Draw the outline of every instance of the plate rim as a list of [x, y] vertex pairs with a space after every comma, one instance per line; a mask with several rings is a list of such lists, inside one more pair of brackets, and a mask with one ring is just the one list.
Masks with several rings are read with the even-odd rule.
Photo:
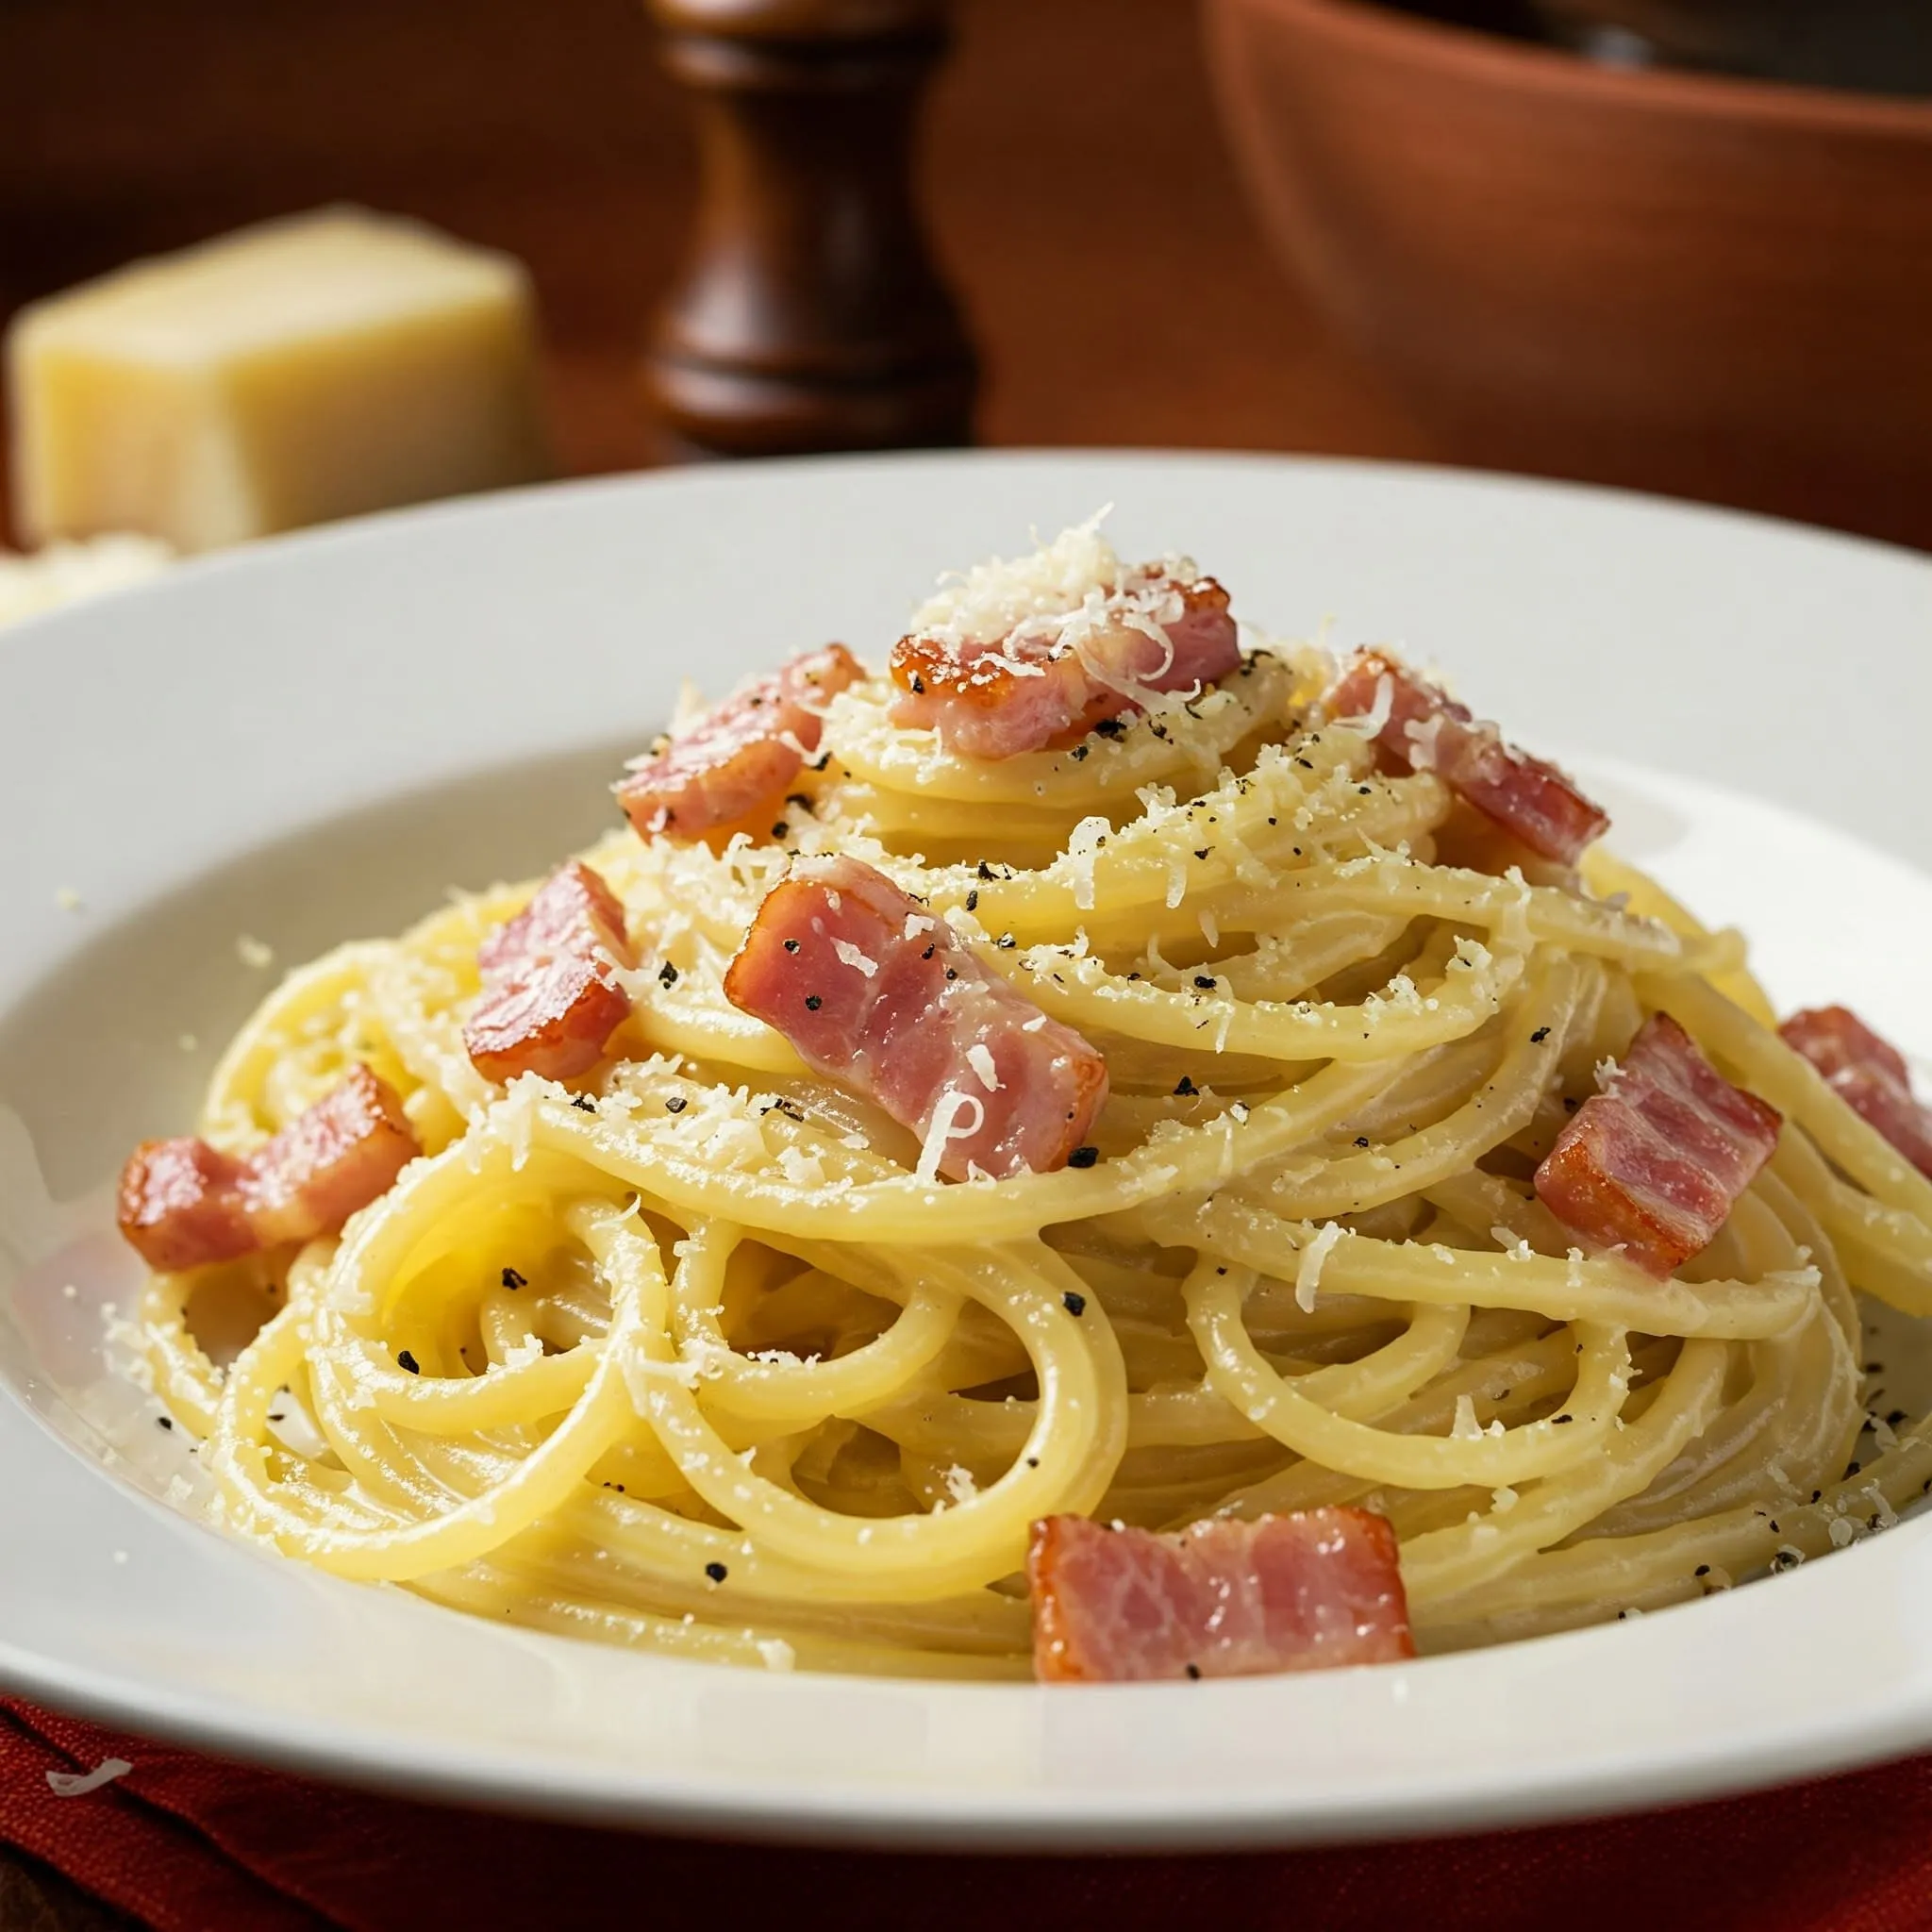
[[291, 550], [305, 552], [360, 541], [366, 534], [515, 509], [522, 505], [642, 491], [729, 489], [736, 479], [831, 472], [1025, 467], [1091, 462], [1164, 469], [1177, 465], [1227, 466], [1396, 479], [1450, 487], [1475, 486], [1524, 497], [1555, 496], [1758, 531], [1919, 567], [1932, 586], [1932, 554], [1900, 542], [1768, 512], [1613, 484], [1416, 458], [1389, 458], [1310, 452], [1149, 444], [1098, 445], [1013, 444], [962, 448], [832, 452], [571, 475], [387, 508], [256, 538], [231, 547], [177, 557], [160, 574], [109, 586], [72, 603], [37, 610], [0, 627], [0, 652], [14, 639], [61, 625], [96, 606], [146, 596], [157, 585], [258, 568]]
[[[644, 1773], [611, 1790], [545, 1781], [503, 1753], [466, 1768], [427, 1748], [415, 1759], [372, 1757], [370, 1743], [332, 1722], [277, 1720], [287, 1734], [249, 1732], [245, 1707], [224, 1718], [220, 1693], [41, 1662], [0, 1638], [0, 1683], [109, 1724], [118, 1724], [285, 1770], [439, 1801], [620, 1825], [673, 1827], [772, 1840], [1022, 1851], [1231, 1849], [1347, 1841], [1419, 1832], [1466, 1832], [1681, 1803], [1792, 1781], [1905, 1752], [1932, 1740], [1932, 1693], [1901, 1700], [1882, 1724], [1857, 1712], [1740, 1767], [1735, 1741], [1672, 1746], [1672, 1761], [1582, 1767], [1534, 1787], [1482, 1789], [1445, 1809], [1441, 1794], [1417, 1793], [1338, 1811], [1256, 1808], [1209, 1821], [1162, 1796], [1116, 1793], [1091, 1798], [1008, 1790], [980, 1807], [925, 1789], [833, 1788], [817, 1797], [797, 1779], [765, 1790], [735, 1774], [675, 1777]], [[756, 465], [756, 474], [1050, 469], [1087, 462], [1164, 471], [1177, 465], [1399, 478], [1454, 490], [1477, 485], [1518, 499], [1559, 496], [1740, 526], [1919, 567], [1932, 591], [1932, 558], [1901, 546], [1749, 512], [1620, 490], [1430, 464], [1238, 451], [1133, 449], [1008, 449], [792, 458]], [[522, 505], [575, 497], [714, 491], [728, 497], [743, 468], [583, 478], [408, 508], [291, 534], [176, 565], [162, 583], [276, 567], [279, 557], [357, 545], [374, 532], [517, 513]], [[55, 609], [10, 626], [28, 645], [73, 613]], [[1028, 1686], [979, 1686], [974, 1691], [1009, 1699], [1066, 1695]], [[1538, 1647], [1588, 1642], [1600, 1629], [1525, 1641]], [[120, 586], [99, 601], [148, 596], [153, 585]], [[570, 1640], [523, 1633], [536, 1641], [580, 1647]], [[1413, 1667], [1424, 1671], [1457, 1661], [1441, 1657]], [[1124, 1694], [1173, 1694], [1167, 1686]], [[1840, 1552], [1840, 1562], [1876, 1552]]]

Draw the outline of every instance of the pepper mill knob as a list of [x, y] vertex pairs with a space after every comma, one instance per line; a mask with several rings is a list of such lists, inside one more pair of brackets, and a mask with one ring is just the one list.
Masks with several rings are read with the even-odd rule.
[[694, 99], [702, 177], [691, 256], [658, 323], [645, 365], [645, 389], [675, 442], [691, 453], [745, 456], [961, 443], [969, 439], [977, 366], [955, 303], [937, 273], [913, 203], [912, 166], [917, 97], [946, 46], [946, 0], [646, 0], [664, 34], [665, 63]]

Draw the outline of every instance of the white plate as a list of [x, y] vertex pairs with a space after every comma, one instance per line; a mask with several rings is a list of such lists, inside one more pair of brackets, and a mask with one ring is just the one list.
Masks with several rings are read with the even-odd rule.
[[1624, 844], [1714, 918], [1748, 922], [1777, 996], [1847, 998], [1921, 1056], [1932, 1052], [1923, 977], [1932, 917], [1924, 736], [1932, 707], [1932, 566], [1904, 554], [1767, 523], [1571, 489], [1363, 466], [1224, 458], [983, 456], [774, 466], [572, 487], [391, 517], [260, 547], [0, 635], [0, 1677], [13, 1690], [146, 1731], [351, 1780], [571, 1816], [808, 1838], [1040, 1847], [1258, 1844], [1509, 1823], [1731, 1790], [1932, 1744], [1932, 1524], [1917, 1522], [1771, 1583], [1620, 1625], [1402, 1668], [1224, 1684], [1046, 1690], [738, 1674], [506, 1630], [232, 1544], [165, 1504], [178, 1443], [98, 1384], [98, 1305], [134, 1285], [101, 1191], [136, 1138], [180, 1127], [218, 1042], [266, 986], [235, 946], [244, 931], [292, 961], [349, 935], [397, 928], [444, 888], [532, 871], [605, 823], [615, 754], [643, 744], [687, 671], [711, 687], [833, 635], [876, 654], [935, 574], [1114, 502], [1124, 549], [1191, 548], [1270, 626], [1407, 641], [1532, 744], [1574, 755], [1614, 795]]

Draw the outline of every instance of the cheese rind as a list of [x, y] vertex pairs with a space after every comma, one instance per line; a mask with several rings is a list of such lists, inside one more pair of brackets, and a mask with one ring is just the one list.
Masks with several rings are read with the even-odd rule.
[[548, 471], [538, 408], [534, 312], [527, 277], [519, 263], [411, 223], [342, 208], [264, 225], [168, 258], [140, 263], [24, 309], [7, 341], [17, 522], [30, 541], [137, 529], [191, 551], [399, 504], [533, 480]]

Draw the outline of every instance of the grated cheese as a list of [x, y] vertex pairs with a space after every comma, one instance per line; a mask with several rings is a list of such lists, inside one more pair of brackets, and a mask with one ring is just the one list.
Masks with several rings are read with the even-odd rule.
[[832, 943], [835, 954], [842, 963], [860, 972], [869, 979], [876, 975], [878, 964], [855, 944], [842, 939], [835, 939]]
[[1338, 1223], [1330, 1222], [1324, 1225], [1301, 1252], [1296, 1272], [1294, 1294], [1297, 1305], [1305, 1313], [1311, 1313], [1315, 1307], [1321, 1274], [1327, 1257], [1346, 1232]]
[[1373, 700], [1369, 711], [1357, 717], [1335, 720], [1338, 724], [1357, 731], [1368, 739], [1376, 739], [1387, 725], [1392, 713], [1393, 692], [1393, 680], [1391, 674], [1384, 672], [1378, 676]]
[[1095, 903], [1095, 874], [1100, 847], [1113, 828], [1106, 816], [1092, 815], [1081, 820], [1072, 830], [1065, 854], [1052, 870], [1065, 873], [1071, 880], [1075, 906], [1082, 910], [1091, 910]]
[[984, 1044], [976, 1042], [968, 1048], [965, 1056], [968, 1063], [988, 1092], [998, 1092], [1002, 1086], [991, 1052]]
[[1438, 740], [1444, 722], [1443, 713], [1434, 712], [1423, 721], [1411, 721], [1406, 727], [1409, 762], [1416, 771], [1434, 771], [1439, 763]]
[[817, 1189], [824, 1186], [827, 1178], [821, 1157], [817, 1153], [788, 1145], [780, 1149], [777, 1158], [779, 1167], [789, 1184], [799, 1189]]
[[[1108, 504], [1088, 520], [1014, 559], [993, 558], [963, 573], [948, 573], [912, 619], [913, 631], [953, 649], [1000, 642], [1009, 656], [1013, 642], [1045, 642], [1057, 652], [1075, 648], [1106, 622], [1110, 603], [1146, 591], [1152, 581], [1146, 572], [1126, 568], [1100, 527], [1112, 507]], [[1176, 574], [1198, 575], [1186, 559], [1172, 559]]]
[[[978, 1097], [949, 1089], [937, 1103], [924, 1135], [915, 1174], [920, 1182], [930, 1183], [935, 1179], [947, 1144], [954, 1140], [967, 1140], [979, 1131], [985, 1120], [985, 1107]], [[957, 1124], [961, 1115], [971, 1109], [972, 1121], [963, 1126]]]
[[686, 1336], [680, 1346], [681, 1365], [689, 1369], [696, 1379], [715, 1380], [724, 1374], [734, 1358], [734, 1352], [726, 1345], [700, 1332]]
[[134, 1767], [127, 1759], [109, 1757], [85, 1774], [50, 1770], [44, 1774], [46, 1784], [56, 1797], [66, 1798], [84, 1796], [130, 1773]]
[[1520, 1261], [1531, 1259], [1534, 1252], [1526, 1238], [1521, 1237], [1506, 1225], [1498, 1224], [1490, 1229], [1491, 1236], [1509, 1259]]

